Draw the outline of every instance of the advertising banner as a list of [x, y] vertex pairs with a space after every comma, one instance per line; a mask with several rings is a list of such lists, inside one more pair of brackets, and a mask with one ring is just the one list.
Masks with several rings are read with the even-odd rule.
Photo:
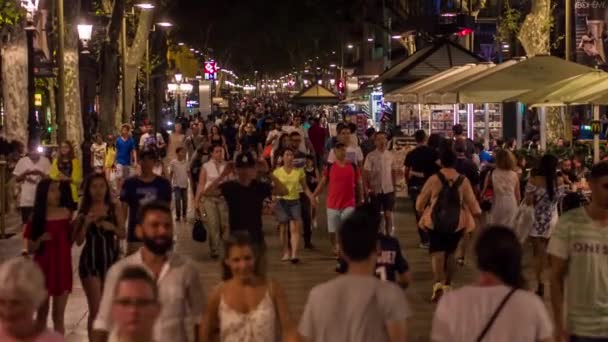
[[598, 66], [605, 70], [608, 66], [608, 0], [574, 0], [576, 47], [576, 62], [590, 66]]

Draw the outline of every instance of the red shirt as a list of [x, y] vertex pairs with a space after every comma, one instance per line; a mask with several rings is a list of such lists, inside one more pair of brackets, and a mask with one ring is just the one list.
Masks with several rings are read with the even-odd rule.
[[325, 129], [318, 125], [313, 124], [308, 131], [308, 136], [315, 151], [316, 155], [322, 155], [324, 149], [326, 137], [326, 133]]
[[[355, 190], [356, 184], [360, 179], [360, 172], [353, 164], [346, 162], [342, 167], [337, 161], [324, 170], [324, 176], [329, 179], [328, 185], [327, 208], [340, 210], [350, 207], [355, 207], [356, 202], [355, 195]], [[328, 171], [329, 167], [331, 174], [328, 175]]]

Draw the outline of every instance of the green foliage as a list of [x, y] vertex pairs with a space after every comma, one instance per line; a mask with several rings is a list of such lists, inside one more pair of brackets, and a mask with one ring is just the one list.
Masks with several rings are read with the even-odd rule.
[[518, 35], [524, 18], [524, 16], [521, 11], [515, 8], [511, 7], [509, 1], [507, 0], [504, 5], [504, 11], [500, 17], [498, 22], [496, 38], [501, 42], [508, 42], [512, 40], [512, 38]]
[[0, 0], [0, 38], [3, 40], [4, 37], [10, 33], [13, 29], [17, 28], [25, 17], [26, 11], [20, 5], [18, 1], [14, 0]]

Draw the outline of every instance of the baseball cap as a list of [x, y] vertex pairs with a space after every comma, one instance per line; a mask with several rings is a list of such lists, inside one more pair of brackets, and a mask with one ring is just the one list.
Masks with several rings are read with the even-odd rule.
[[238, 155], [235, 162], [235, 167], [238, 168], [246, 168], [255, 167], [256, 163], [256, 161], [252, 154], [249, 152], [245, 152]]

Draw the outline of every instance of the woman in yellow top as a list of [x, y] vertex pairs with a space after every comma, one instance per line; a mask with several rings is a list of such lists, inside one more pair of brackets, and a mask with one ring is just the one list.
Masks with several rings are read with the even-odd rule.
[[112, 181], [112, 174], [115, 170], [116, 150], [116, 142], [114, 136], [110, 133], [107, 138], [107, 148], [105, 156], [104, 168], [104, 172], [108, 181]]
[[[314, 205], [315, 201], [306, 183], [305, 173], [303, 168], [296, 168], [293, 166], [294, 154], [294, 150], [286, 147], [282, 152], [282, 166], [274, 170], [273, 174], [288, 190], [288, 194], [284, 196], [279, 196], [277, 205], [275, 207], [275, 213], [280, 226], [280, 235], [283, 248], [283, 254], [282, 261], [290, 261], [294, 264], [300, 262], [297, 256], [302, 218], [300, 198], [300, 193], [302, 189]], [[287, 228], [291, 234], [291, 250], [289, 249]]]
[[79, 160], [75, 157], [73, 148], [70, 142], [64, 140], [59, 147], [59, 152], [56, 159], [53, 161], [49, 175], [51, 179], [61, 181], [69, 181], [71, 186], [72, 196], [74, 203], [78, 203], [79, 199], [78, 193], [79, 187], [82, 181], [82, 169]]

